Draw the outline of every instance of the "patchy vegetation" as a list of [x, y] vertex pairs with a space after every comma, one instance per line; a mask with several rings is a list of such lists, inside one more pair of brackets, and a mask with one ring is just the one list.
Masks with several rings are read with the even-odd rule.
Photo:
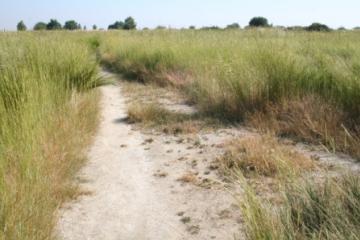
[[312, 160], [302, 155], [293, 148], [289, 146], [279, 144], [276, 138], [269, 136], [258, 136], [256, 137], [248, 137], [235, 140], [227, 144], [227, 150], [223, 156], [218, 160], [224, 172], [236, 172], [240, 171], [246, 175], [250, 175], [255, 174], [270, 177], [277, 176], [279, 173], [284, 174], [290, 174], [297, 175], [304, 171], [313, 169], [315, 165]]
[[[359, 141], [356, 137], [358, 133], [360, 112], [360, 89], [358, 65], [360, 54], [358, 43], [359, 34], [355, 32], [309, 33], [301, 31], [295, 32], [269, 29], [241, 31], [147, 31], [127, 33], [112, 33], [103, 38], [103, 44], [100, 48], [102, 62], [112, 69], [143, 82], [156, 82], [162, 85], [170, 85], [178, 87], [205, 113], [223, 120], [245, 120], [251, 113], [266, 112], [304, 98], [309, 98], [328, 107], [328, 116], [340, 114], [341, 121], [332, 122], [333, 118], [326, 118], [321, 129], [321, 133], [311, 138], [312, 142], [323, 144], [331, 148], [339, 146], [335, 149], [357, 156], [356, 149]], [[300, 129], [292, 132], [299, 138], [308, 138], [309, 125], [299, 125]], [[310, 123], [318, 120], [317, 113], [308, 111], [306, 117]], [[345, 145], [341, 136], [348, 135]], [[305, 109], [305, 105], [299, 107]]]

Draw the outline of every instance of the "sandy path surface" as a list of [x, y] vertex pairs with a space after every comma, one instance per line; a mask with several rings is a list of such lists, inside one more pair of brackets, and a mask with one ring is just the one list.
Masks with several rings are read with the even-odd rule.
[[194, 155], [197, 150], [193, 150], [185, 144], [178, 144], [179, 140], [164, 136], [156, 136], [145, 146], [147, 136], [126, 123], [126, 105], [119, 86], [102, 86], [102, 118], [100, 128], [94, 143], [89, 152], [89, 161], [79, 175], [82, 189], [90, 191], [91, 194], [83, 196], [73, 202], [69, 203], [61, 210], [57, 230], [60, 239], [69, 240], [142, 240], [203, 239], [233, 239], [239, 231], [238, 216], [230, 216], [233, 199], [226, 191], [199, 187], [177, 181], [179, 177], [195, 166], [177, 160], [184, 156]]
[[156, 188], [151, 183], [154, 164], [146, 155], [144, 150], [140, 147], [143, 140], [141, 134], [131, 131], [131, 127], [122, 121], [126, 116], [126, 108], [123, 100], [120, 95], [120, 90], [118, 86], [106, 86], [101, 89], [103, 95], [102, 104], [102, 120], [99, 133], [93, 146], [89, 153], [90, 160], [86, 167], [82, 170], [81, 175], [87, 182], [83, 184], [86, 189], [93, 192], [91, 196], [82, 197], [79, 201], [69, 205], [62, 215], [60, 221], [60, 234], [63, 239], [72, 239], [76, 240], [85, 239], [105, 239], [109, 240], [130, 239], [178, 239], [176, 234], [179, 223], [176, 218], [167, 215], [169, 206], [159, 199], [157, 193], [162, 190]]

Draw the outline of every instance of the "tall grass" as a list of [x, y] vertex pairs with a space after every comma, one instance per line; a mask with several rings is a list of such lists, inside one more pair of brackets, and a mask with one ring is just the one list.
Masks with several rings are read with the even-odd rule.
[[[163, 85], [170, 84], [178, 86], [205, 112], [223, 119], [243, 120], [255, 112], [267, 110], [269, 105], [285, 102], [292, 99], [311, 98], [317, 98], [343, 113], [342, 118], [336, 128], [328, 131], [326, 122], [323, 122], [321, 135], [327, 135], [327, 139], [337, 140], [339, 136], [329, 136], [328, 132], [344, 135], [344, 128], [348, 135], [349, 140], [355, 138], [359, 133], [360, 105], [360, 46], [359, 42], [360, 34], [356, 32], [313, 33], [303, 32], [293, 32], [278, 30], [264, 30], [224, 31], [152, 31], [109, 33], [102, 38], [101, 53], [101, 60], [108, 66], [129, 76], [145, 82], [155, 81]], [[360, 153], [349, 150], [346, 145], [339, 143], [339, 149], [360, 157]], [[330, 142], [315, 134], [311, 136], [316, 140], [326, 144]], [[351, 142], [358, 147], [358, 140]], [[337, 114], [335, 110], [326, 114]], [[283, 115], [275, 116], [280, 119]]]
[[337, 174], [327, 172], [323, 167], [301, 153], [296, 151], [293, 146], [283, 145], [270, 135], [265, 137], [251, 137], [234, 141], [227, 146], [227, 150], [222, 157], [218, 159], [220, 172], [239, 184], [243, 191], [239, 199], [245, 225], [245, 232], [248, 239], [253, 240], [272, 240], [343, 239], [360, 239], [360, 178], [357, 172], [344, 173], [341, 169]]
[[55, 211], [65, 199], [74, 195], [76, 191], [70, 180], [83, 161], [82, 151], [89, 141], [97, 122], [97, 93], [87, 91], [98, 85], [97, 63], [88, 47], [80, 41], [73, 35], [62, 33], [13, 33], [7, 34], [3, 33], [0, 37], [0, 189], [0, 239], [51, 239], [52, 235]]
[[278, 240], [301, 239], [328, 239], [351, 240], [360, 239], [360, 180], [359, 176], [352, 174], [340, 176], [336, 178], [328, 178], [322, 182], [314, 182], [314, 180], [298, 180], [285, 184], [283, 191], [282, 204], [276, 205], [269, 203], [262, 203], [249, 186], [246, 188], [244, 201], [241, 203], [246, 224], [246, 232], [249, 239], [257, 240], [270, 239]]

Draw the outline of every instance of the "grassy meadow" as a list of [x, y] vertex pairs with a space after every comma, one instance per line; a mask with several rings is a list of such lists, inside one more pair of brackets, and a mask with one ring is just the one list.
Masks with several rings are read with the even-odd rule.
[[171, 30], [111, 33], [99, 37], [101, 61], [107, 66], [132, 78], [145, 82], [155, 82], [161, 85], [173, 85], [185, 92], [191, 101], [198, 105], [202, 112], [226, 121], [242, 121], [265, 132], [271, 131], [280, 136], [288, 136], [304, 141], [324, 144], [332, 151], [342, 151], [360, 158], [359, 131], [360, 107], [360, 48], [359, 43], [360, 33], [356, 31], [324, 33], [312, 33], [300, 31], [264, 30], [226, 31], [201, 31], [197, 30], [171, 31]]
[[[153, 83], [177, 89], [186, 95], [191, 102], [195, 104], [206, 117], [213, 117], [225, 122], [238, 123], [257, 129], [267, 137], [241, 140], [232, 144], [221, 160], [221, 173], [232, 178], [244, 187], [245, 193], [240, 203], [245, 222], [247, 238], [253, 240], [274, 239], [360, 239], [360, 192], [359, 177], [351, 173], [340, 173], [334, 176], [322, 169], [309, 158], [278, 142], [273, 136], [291, 138], [297, 141], [323, 145], [330, 151], [347, 153], [360, 161], [360, 31], [309, 32], [301, 31], [287, 31], [272, 29], [213, 31], [205, 30], [167, 30], [132, 32], [113, 32], [98, 36], [98, 55], [103, 64], [114, 71], [120, 72], [129, 78], [145, 83]], [[264, 187], [276, 197], [272, 201], [261, 195], [257, 189], [265, 183], [273, 183]], [[153, 116], [160, 116], [158, 111]]]
[[[103, 83], [98, 74], [100, 64], [129, 78], [146, 84], [153, 83], [180, 91], [199, 108], [202, 116], [230, 123], [241, 123], [268, 134], [326, 146], [329, 150], [347, 153], [360, 160], [360, 31], [335, 31], [327, 33], [315, 33], [270, 29], [250, 30], [178, 30], [86, 32], [68, 32], [0, 33], [0, 239], [52, 239], [56, 211], [63, 202], [80, 194], [71, 180], [85, 159], [83, 152], [90, 142], [97, 125], [99, 93], [93, 88]], [[282, 209], [278, 215], [274, 214], [269, 206], [261, 204], [249, 186], [243, 207], [249, 239], [359, 239], [360, 215], [359, 179], [353, 176], [345, 176], [325, 181], [313, 189], [314, 182], [298, 183], [297, 172], [290, 176], [281, 177]], [[260, 173], [272, 177], [288, 171], [287, 164], [278, 169], [277, 161], [289, 163], [291, 171], [301, 172], [314, 167], [306, 160], [270, 141], [269, 148], [276, 153], [268, 158], [269, 151], [256, 153], [239, 161], [235, 157], [242, 153], [242, 149], [249, 148], [248, 153], [254, 150], [267, 148], [268, 140], [258, 142], [239, 142], [235, 144], [241, 151], [228, 155], [225, 163], [234, 166], [245, 175], [249, 164], [259, 164]], [[144, 118], [167, 114], [167, 118], [156, 117], [152, 122], [175, 121], [179, 116], [160, 112], [154, 107], [145, 112], [138, 105], [133, 114], [134, 122], [139, 114]], [[263, 160], [274, 159], [271, 165]], [[293, 163], [292, 159], [300, 159], [300, 163]]]
[[87, 146], [96, 127], [98, 114], [98, 93], [90, 90], [98, 84], [98, 65], [90, 48], [69, 34], [61, 33], [41, 33], [37, 34], [27, 33], [0, 33], [0, 191], [0, 239], [50, 239], [53, 231], [55, 211], [63, 201], [77, 194], [76, 186], [73, 186], [72, 178], [84, 160], [83, 149]]

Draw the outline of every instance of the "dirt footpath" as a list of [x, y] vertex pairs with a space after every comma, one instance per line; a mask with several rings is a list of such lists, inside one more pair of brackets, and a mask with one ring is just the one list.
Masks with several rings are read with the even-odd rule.
[[117, 84], [101, 87], [102, 95], [102, 118], [99, 132], [88, 154], [89, 160], [87, 164], [79, 174], [81, 188], [91, 193], [67, 204], [60, 212], [60, 218], [57, 230], [60, 239], [69, 240], [135, 240], [219, 239], [223, 240], [232, 239], [243, 239], [241, 232], [241, 219], [238, 214], [239, 210], [233, 197], [217, 179], [216, 172], [211, 166], [211, 162], [221, 150], [216, 146], [215, 142], [229, 138], [231, 134], [225, 131], [217, 132], [210, 136], [199, 136], [197, 140], [162, 134], [147, 134], [135, 129], [126, 122], [126, 100], [121, 94], [121, 88]]

